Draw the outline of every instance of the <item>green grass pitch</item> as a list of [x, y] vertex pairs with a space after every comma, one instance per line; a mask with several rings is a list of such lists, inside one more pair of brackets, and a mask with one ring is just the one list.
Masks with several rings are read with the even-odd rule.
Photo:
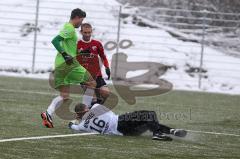
[[[119, 114], [124, 112], [142, 109], [155, 110], [157, 113], [161, 123], [169, 125], [173, 127], [182, 128], [189, 130], [203, 131], [198, 133], [190, 132], [185, 139], [176, 139], [171, 142], [166, 142], [152, 141], [149, 132], [139, 137], [106, 136], [102, 135], [80, 136], [50, 139], [32, 140], [5, 142], [0, 143], [0, 159], [20, 159], [24, 158], [35, 159], [43, 158], [60, 159], [68, 159], [72, 158], [81, 159], [103, 158], [108, 159], [169, 159], [179, 158], [181, 159], [226, 158], [240, 158], [240, 96], [234, 96], [219, 94], [201, 93], [197, 92], [171, 91], [171, 92], [160, 96], [148, 97], [138, 97], [136, 105], [128, 105], [120, 98], [118, 106], [113, 111]], [[66, 134], [74, 133], [67, 128], [68, 122], [57, 117], [54, 119], [55, 129], [50, 129], [44, 128], [41, 124], [40, 113], [45, 110], [57, 92], [50, 88], [47, 80], [41, 80], [20, 78], [8, 77], [0, 77], [0, 140], [12, 138], [42, 136]], [[75, 95], [73, 95], [74, 103], [82, 100]], [[225, 134], [209, 134], [203, 132], [216, 132]], [[110, 88], [114, 91], [113, 87]]]

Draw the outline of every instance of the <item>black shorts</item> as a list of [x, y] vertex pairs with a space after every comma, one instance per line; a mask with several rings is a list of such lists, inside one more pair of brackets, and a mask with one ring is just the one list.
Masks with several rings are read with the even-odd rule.
[[96, 88], [101, 88], [103, 86], [107, 85], [105, 81], [102, 77], [103, 76], [98, 76], [96, 79], [96, 85], [97, 83]]
[[147, 111], [143, 110], [141, 111], [137, 111], [129, 113], [124, 114], [119, 116], [118, 119], [118, 125], [117, 130], [123, 134], [124, 135], [129, 135], [131, 136], [140, 135], [148, 130], [150, 130], [154, 134], [159, 132], [169, 134], [171, 128], [162, 124], [161, 125], [158, 121], [156, 112], [152, 111]]
[[143, 111], [137, 111], [124, 114], [120, 115], [118, 119], [118, 128], [117, 128], [119, 132], [123, 133], [123, 135], [129, 135], [131, 136], [140, 135], [150, 129], [154, 130], [157, 125], [158, 124], [156, 114], [154, 111], [147, 111], [141, 110]]

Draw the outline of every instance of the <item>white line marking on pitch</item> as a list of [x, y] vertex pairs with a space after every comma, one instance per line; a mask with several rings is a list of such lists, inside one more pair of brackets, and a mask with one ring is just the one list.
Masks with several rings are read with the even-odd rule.
[[197, 131], [193, 130], [186, 130], [189, 132], [198, 133], [209, 134], [214, 135], [218, 135], [229, 136], [240, 137], [240, 135], [234, 134], [223, 133], [213, 132]]
[[[5, 139], [0, 140], [0, 143], [7, 142], [16, 141], [33, 140], [47, 139], [52, 138], [60, 138], [69, 137], [80, 136], [95, 135], [99, 133], [79, 133], [77, 134], [72, 134], [60, 135], [44, 136], [28, 137], [17, 138]], [[240, 135], [234, 134], [223, 133], [211, 132], [199, 131], [191, 130], [187, 130], [188, 132], [199, 133], [214, 135], [232, 136], [236, 137], [240, 137]]]
[[69, 137], [80, 136], [95, 135], [98, 133], [79, 133], [77, 134], [72, 134], [60, 135], [44, 136], [28, 137], [17, 138], [5, 139], [0, 140], [0, 143], [6, 142], [17, 141], [32, 140], [46, 139], [53, 138], [60, 138]]

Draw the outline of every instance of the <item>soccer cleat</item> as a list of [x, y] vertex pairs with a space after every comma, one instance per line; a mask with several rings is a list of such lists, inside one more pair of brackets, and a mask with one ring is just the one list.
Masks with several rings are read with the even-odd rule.
[[153, 135], [152, 140], [156, 140], [165, 141], [172, 141], [172, 138], [163, 134], [159, 133], [157, 133]]
[[46, 112], [42, 112], [41, 115], [42, 120], [42, 124], [48, 128], [53, 128], [53, 124], [51, 116]]
[[178, 137], [185, 137], [187, 135], [187, 131], [182, 129], [172, 129], [170, 130], [170, 134], [171, 134]]

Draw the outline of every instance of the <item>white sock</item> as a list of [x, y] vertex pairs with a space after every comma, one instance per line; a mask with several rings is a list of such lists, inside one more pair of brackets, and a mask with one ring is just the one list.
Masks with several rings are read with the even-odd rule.
[[91, 105], [91, 104], [93, 97], [94, 93], [94, 89], [87, 88], [83, 96], [82, 103], [88, 106], [89, 108]]
[[60, 107], [63, 102], [63, 97], [59, 96], [58, 96], [54, 98], [48, 108], [47, 111], [50, 116], [53, 117], [53, 115], [55, 111], [55, 110], [59, 108], [59, 105]]

